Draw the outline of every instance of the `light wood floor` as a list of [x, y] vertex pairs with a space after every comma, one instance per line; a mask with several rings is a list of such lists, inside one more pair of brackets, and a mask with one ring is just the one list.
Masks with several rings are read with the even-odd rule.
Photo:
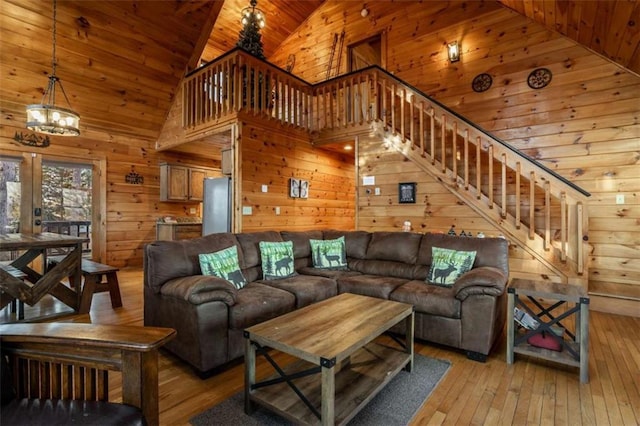
[[[515, 364], [506, 365], [504, 337], [485, 363], [470, 361], [461, 353], [454, 350], [423, 343], [416, 343], [416, 353], [451, 361], [452, 367], [422, 407], [414, 420], [415, 425], [440, 424], [577, 425], [640, 425], [640, 319], [591, 311], [590, 320], [590, 383], [579, 384], [578, 369], [531, 359], [517, 354]], [[160, 418], [163, 425], [187, 425], [189, 418], [222, 401], [243, 388], [243, 365], [239, 363], [206, 380], [199, 379], [186, 364], [164, 351], [160, 358]], [[91, 314], [64, 318], [59, 321], [91, 322], [98, 324], [120, 324], [143, 325], [142, 273], [139, 268], [119, 271], [119, 276], [124, 308], [111, 309], [108, 293], [95, 294]], [[111, 378], [112, 398], [119, 398], [119, 377]], [[257, 371], [267, 372], [267, 366], [261, 365]]]

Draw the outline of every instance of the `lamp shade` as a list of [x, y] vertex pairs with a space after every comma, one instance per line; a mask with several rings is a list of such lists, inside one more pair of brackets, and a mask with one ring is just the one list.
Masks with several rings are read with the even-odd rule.
[[33, 131], [55, 135], [66, 136], [77, 136], [80, 134], [79, 127], [79, 115], [72, 110], [58, 107], [53, 105], [37, 104], [32, 104], [26, 106], [27, 116], [27, 120], [26, 127]]

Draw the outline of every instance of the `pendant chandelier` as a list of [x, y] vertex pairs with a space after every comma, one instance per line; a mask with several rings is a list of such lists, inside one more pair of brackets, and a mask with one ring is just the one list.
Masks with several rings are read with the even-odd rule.
[[[57, 9], [56, 0], [53, 0], [53, 37], [52, 72], [49, 78], [48, 86], [44, 93], [40, 104], [31, 104], [26, 106], [27, 118], [26, 128], [38, 132], [54, 135], [67, 136], [77, 136], [80, 134], [79, 125], [79, 115], [71, 109], [68, 98], [60, 80], [56, 75], [56, 15]], [[61, 91], [69, 108], [62, 108], [55, 105], [56, 99], [56, 85], [59, 85]]]
[[242, 10], [242, 21], [243, 27], [253, 21], [257, 24], [260, 29], [264, 28], [266, 23], [264, 11], [263, 13], [257, 6], [257, 0], [250, 0], [250, 7], [247, 7]]

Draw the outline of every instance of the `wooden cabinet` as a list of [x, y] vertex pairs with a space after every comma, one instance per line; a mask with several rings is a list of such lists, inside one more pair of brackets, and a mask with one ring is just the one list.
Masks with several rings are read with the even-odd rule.
[[193, 202], [201, 202], [203, 199], [203, 184], [205, 177], [216, 176], [216, 171], [212, 169], [200, 168], [164, 163], [160, 164], [160, 201]]
[[157, 227], [156, 240], [181, 240], [202, 237], [202, 224], [198, 223], [157, 223]]

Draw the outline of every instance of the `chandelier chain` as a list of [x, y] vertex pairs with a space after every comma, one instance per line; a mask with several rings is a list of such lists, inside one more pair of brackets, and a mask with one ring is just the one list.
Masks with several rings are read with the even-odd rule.
[[57, 1], [53, 0], [53, 23], [52, 34], [53, 32], [52, 39], [53, 43], [52, 50], [52, 76], [55, 77], [56, 75], [56, 67], [57, 63], [56, 58], [56, 45], [57, 39], [56, 35], [57, 25], [56, 26], [57, 18]]

